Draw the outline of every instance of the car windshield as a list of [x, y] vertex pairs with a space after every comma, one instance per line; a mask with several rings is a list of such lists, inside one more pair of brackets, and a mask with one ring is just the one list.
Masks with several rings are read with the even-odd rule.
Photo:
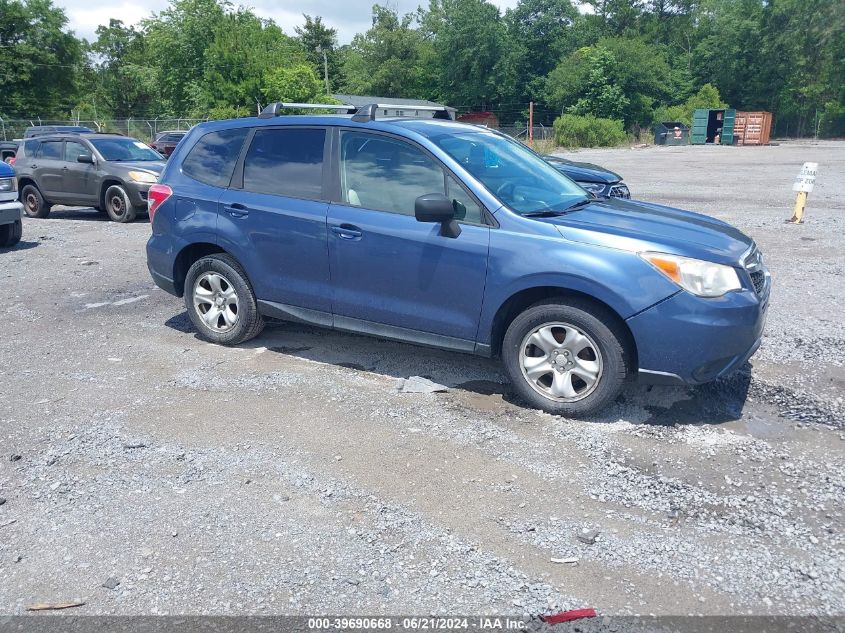
[[464, 133], [444, 135], [431, 140], [463, 166], [504, 204], [520, 214], [534, 214], [542, 212], [562, 212], [577, 203], [589, 199], [589, 195], [575, 183], [522, 144], [497, 133], [484, 131], [473, 131]]
[[144, 143], [132, 138], [98, 138], [90, 141], [106, 161], [158, 161], [162, 160], [161, 155], [156, 152]]

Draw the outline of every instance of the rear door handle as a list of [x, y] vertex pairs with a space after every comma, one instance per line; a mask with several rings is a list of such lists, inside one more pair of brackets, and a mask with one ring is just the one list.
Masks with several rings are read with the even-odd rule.
[[243, 217], [248, 215], [248, 210], [243, 204], [237, 203], [232, 203], [232, 204], [224, 206], [226, 212], [233, 217]]
[[363, 233], [358, 227], [350, 224], [344, 224], [331, 227], [332, 232], [339, 236], [341, 239], [350, 240], [356, 240], [361, 238]]

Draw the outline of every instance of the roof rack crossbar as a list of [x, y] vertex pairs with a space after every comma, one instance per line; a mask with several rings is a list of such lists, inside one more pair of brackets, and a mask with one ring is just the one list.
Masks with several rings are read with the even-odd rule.
[[351, 119], [357, 122], [363, 122], [375, 120], [378, 109], [391, 110], [410, 110], [429, 111], [434, 112], [433, 118], [440, 119], [453, 120], [448, 108], [444, 106], [434, 106], [396, 103], [384, 104], [373, 103], [360, 107]]
[[269, 104], [263, 109], [258, 118], [272, 118], [281, 114], [281, 111], [287, 109], [325, 109], [342, 111], [348, 114], [352, 114], [356, 112], [356, 107], [346, 104], [324, 104], [302, 103], [287, 103], [277, 102]]

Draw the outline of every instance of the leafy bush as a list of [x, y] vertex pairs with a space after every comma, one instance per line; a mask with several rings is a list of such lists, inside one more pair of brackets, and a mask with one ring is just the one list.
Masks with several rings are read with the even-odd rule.
[[655, 110], [654, 117], [654, 123], [658, 123], [666, 121], [675, 122], [681, 122], [691, 126], [694, 110], [699, 109], [711, 109], [726, 108], [727, 106], [721, 99], [718, 89], [709, 83], [703, 85], [696, 94], [692, 95], [682, 104], [661, 107]]
[[572, 147], [608, 147], [623, 144], [627, 139], [622, 120], [595, 117], [591, 115], [582, 116], [571, 114], [564, 114], [554, 121], [555, 139], [559, 146]]

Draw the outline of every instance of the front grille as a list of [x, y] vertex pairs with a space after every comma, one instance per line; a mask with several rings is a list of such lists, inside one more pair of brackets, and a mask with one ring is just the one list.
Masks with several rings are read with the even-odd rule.
[[765, 288], [765, 275], [764, 271], [760, 270], [759, 271], [751, 272], [750, 275], [752, 283], [756, 292], [758, 296], [762, 294]]
[[619, 198], [628, 199], [632, 198], [630, 192], [627, 186], [623, 184], [613, 185], [610, 189], [609, 196]]
[[756, 244], [752, 244], [742, 261], [743, 265], [748, 272], [755, 291], [758, 296], [762, 296], [766, 292], [767, 278], [767, 270], [764, 264], [762, 254]]

